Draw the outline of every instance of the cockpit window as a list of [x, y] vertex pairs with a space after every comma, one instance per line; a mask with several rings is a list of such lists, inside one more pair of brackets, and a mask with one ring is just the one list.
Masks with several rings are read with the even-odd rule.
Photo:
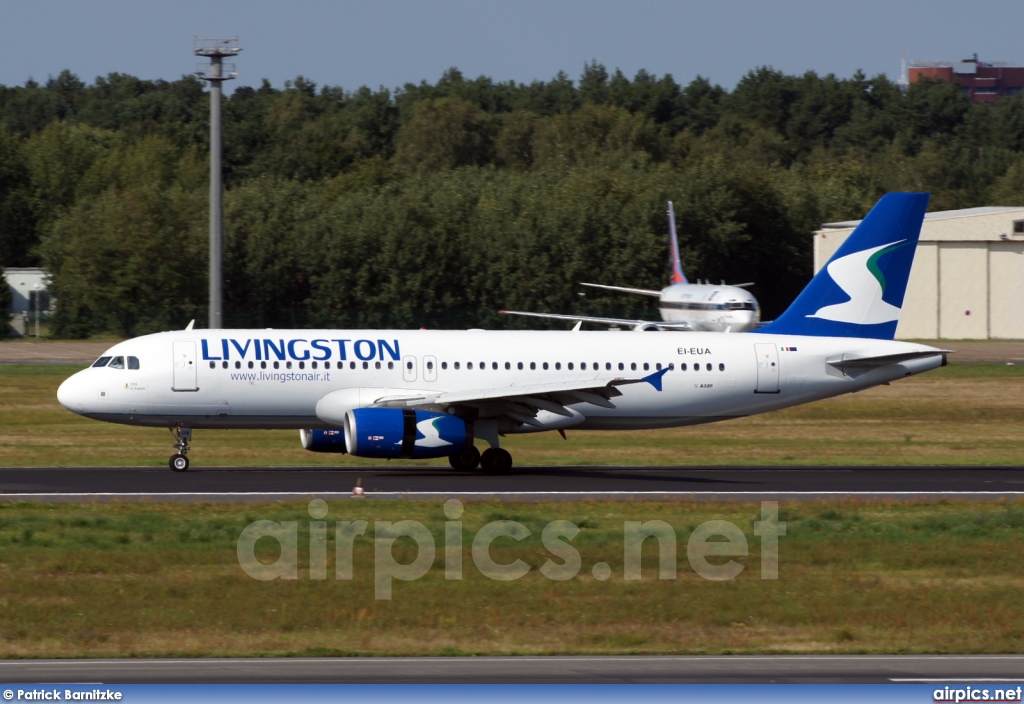
[[120, 369], [125, 369], [125, 364], [124, 357], [120, 356], [115, 356], [110, 362], [108, 366], [111, 368]]
[[108, 364], [111, 359], [111, 356], [102, 356], [93, 363], [92, 367], [97, 368], [104, 367]]
[[130, 355], [127, 359], [128, 365], [128, 370], [136, 370], [140, 369], [140, 366], [138, 358]]

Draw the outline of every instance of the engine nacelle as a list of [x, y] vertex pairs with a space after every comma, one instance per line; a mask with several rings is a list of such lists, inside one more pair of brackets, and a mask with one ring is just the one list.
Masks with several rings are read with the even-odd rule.
[[662, 331], [663, 329], [657, 323], [649, 322], [645, 322], [643, 323], [639, 323], [633, 326], [632, 330], [638, 332]]
[[395, 408], [363, 408], [349, 411], [345, 415], [344, 433], [347, 452], [355, 456], [374, 458], [426, 459], [444, 457], [460, 452], [473, 442], [472, 430], [467, 421], [459, 417], [442, 413]]
[[344, 431], [340, 429], [301, 429], [300, 434], [301, 445], [304, 449], [315, 452], [328, 453], [347, 453], [344, 436]]

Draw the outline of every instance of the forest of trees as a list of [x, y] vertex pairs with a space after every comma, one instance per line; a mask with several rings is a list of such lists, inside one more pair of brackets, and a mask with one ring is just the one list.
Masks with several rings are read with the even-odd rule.
[[[861, 218], [882, 193], [895, 190], [929, 190], [932, 210], [991, 205], [1024, 205], [1024, 96], [973, 106], [954, 84], [919, 82], [903, 92], [885, 77], [788, 76], [767, 67], [750, 71], [730, 92], [699, 77], [685, 85], [641, 71], [631, 79], [593, 61], [576, 81], [564, 74], [528, 85], [467, 78], [452, 68], [437, 81], [394, 90], [320, 86], [300, 76], [280, 89], [239, 87], [224, 103], [225, 225], [225, 325], [232, 327], [540, 327], [544, 322], [497, 315], [501, 308], [624, 316], [657, 316], [653, 302], [615, 293], [579, 295], [581, 280], [658, 289], [668, 282], [665, 201], [674, 200], [685, 270], [692, 278], [752, 282], [767, 319], [782, 311], [811, 275], [811, 234], [822, 222]], [[55, 336], [80, 337], [105, 331], [128, 336], [206, 321], [208, 222], [208, 95], [196, 77], [166, 83], [113, 73], [89, 85], [67, 70], [45, 82], [0, 88], [0, 266], [45, 266], [59, 305], [51, 327]]]

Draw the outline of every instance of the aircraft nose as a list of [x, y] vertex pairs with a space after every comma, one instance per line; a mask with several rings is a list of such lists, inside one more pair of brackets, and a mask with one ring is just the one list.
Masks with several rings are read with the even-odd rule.
[[84, 387], [83, 381], [81, 373], [76, 373], [60, 384], [57, 391], [57, 399], [62, 406], [71, 411], [77, 413], [82, 413], [84, 409], [84, 405], [86, 389]]

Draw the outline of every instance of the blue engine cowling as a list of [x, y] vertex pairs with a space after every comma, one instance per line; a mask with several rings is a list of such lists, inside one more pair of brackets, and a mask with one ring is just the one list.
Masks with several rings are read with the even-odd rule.
[[441, 413], [393, 408], [365, 408], [347, 411], [345, 417], [345, 440], [347, 452], [355, 456], [377, 458], [423, 459], [444, 457], [460, 452], [472, 443], [472, 430], [467, 421], [456, 416]]
[[315, 452], [328, 453], [347, 453], [343, 429], [312, 430], [303, 428], [300, 432], [301, 443], [304, 449]]

